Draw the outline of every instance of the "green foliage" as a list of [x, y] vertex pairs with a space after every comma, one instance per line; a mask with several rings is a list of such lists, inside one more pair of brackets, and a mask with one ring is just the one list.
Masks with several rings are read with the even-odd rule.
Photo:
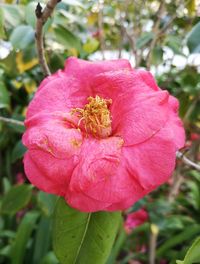
[[[148, 51], [152, 41], [156, 39], [150, 58], [151, 70], [157, 79], [159, 86], [177, 97], [180, 103], [180, 115], [184, 121], [187, 139], [187, 145], [190, 149], [187, 153], [195, 162], [199, 162], [199, 140], [191, 140], [191, 134], [200, 134], [200, 105], [199, 101], [200, 85], [199, 63], [200, 45], [200, 21], [197, 11], [196, 1], [165, 1], [165, 9], [157, 26], [156, 30], [152, 28], [157, 20], [157, 11], [160, 1], [156, 0], [138, 1], [135, 6], [132, 1], [125, 2], [120, 0], [115, 1], [105, 0], [103, 6], [103, 22], [100, 27], [99, 18], [98, 1], [76, 0], [72, 1], [62, 0], [57, 6], [52, 16], [47, 22], [44, 28], [45, 55], [51, 71], [55, 72], [64, 66], [65, 59], [70, 56], [77, 56], [84, 59], [102, 59], [101, 49], [104, 49], [105, 58], [129, 58], [134, 67], [134, 57], [137, 56], [137, 67], [146, 67]], [[23, 166], [23, 156], [26, 150], [21, 141], [21, 137], [24, 130], [23, 126], [7, 123], [0, 121], [0, 183], [1, 188], [0, 205], [0, 264], [9, 263], [18, 264], [58, 264], [59, 262], [53, 251], [52, 240], [52, 219], [57, 197], [34, 189], [25, 177]], [[35, 24], [36, 20], [34, 11], [37, 1], [21, 0], [5, 0], [0, 5], [0, 116], [24, 121], [27, 107], [43, 77], [42, 71], [38, 62], [34, 38]], [[163, 186], [134, 205], [128, 212], [135, 211], [144, 206], [149, 212], [149, 221], [158, 228], [156, 255], [156, 264], [163, 260], [170, 264], [174, 264], [177, 260], [185, 259], [181, 263], [188, 263], [198, 256], [199, 238], [193, 245], [186, 255], [187, 250], [195, 237], [200, 235], [200, 173], [184, 165], [179, 160], [176, 172], [173, 177], [174, 181]], [[103, 263], [108, 256], [112, 243], [111, 238], [116, 231], [120, 218], [118, 214], [100, 213], [91, 215], [85, 238], [79, 252], [83, 258], [82, 263], [87, 263], [85, 250], [91, 242], [92, 250], [86, 252], [92, 263]], [[60, 260], [65, 257], [67, 250], [77, 251], [78, 239], [87, 222], [88, 214], [80, 213], [70, 208], [61, 200], [56, 207], [56, 221], [54, 225], [54, 247]], [[150, 224], [146, 223], [136, 228], [129, 234], [125, 233], [122, 225], [107, 261], [108, 264], [118, 263], [123, 264], [138, 261], [143, 264], [148, 263], [149, 259], [148, 254], [150, 230]], [[171, 195], [171, 191], [178, 180], [177, 174], [181, 174], [182, 182], [175, 196]], [[76, 221], [69, 223], [68, 218], [69, 213], [74, 213], [77, 221], [82, 221], [83, 225], [76, 227]], [[98, 227], [95, 234], [96, 238], [91, 238], [91, 230], [97, 222]], [[17, 184], [18, 174], [22, 175], [22, 185]], [[77, 243], [69, 245], [70, 235], [76, 236], [72, 239]], [[101, 240], [99, 236], [109, 234], [109, 239]], [[99, 246], [106, 249], [104, 253], [100, 254], [101, 250], [96, 248]], [[61, 214], [60, 207], [64, 207], [65, 211]], [[41, 1], [42, 8], [47, 1]], [[69, 230], [70, 226], [75, 226], [74, 230]], [[102, 225], [105, 232], [98, 228]]]
[[[85, 263], [90, 264], [94, 263], [94, 259], [96, 264], [104, 264], [108, 257], [116, 235], [119, 225], [121, 218], [120, 212], [108, 213], [110, 212], [83, 213], [69, 207], [63, 199], [59, 199], [56, 206], [54, 218], [53, 239], [53, 243], [55, 252], [58, 258], [62, 264], [69, 263]], [[73, 219], [72, 221], [68, 221], [68, 219]]]
[[198, 237], [194, 242], [187, 252], [187, 253], [183, 261], [181, 261], [177, 260], [176, 263], [179, 264], [185, 264], [198, 263], [200, 259], [200, 237]]
[[23, 184], [25, 185], [20, 185], [14, 186], [5, 194], [2, 200], [2, 204], [1, 209], [2, 212], [8, 214], [14, 214], [18, 211], [24, 208], [29, 202], [31, 198], [32, 187], [31, 185]]
[[191, 53], [200, 53], [200, 22], [198, 23], [193, 27], [191, 31], [188, 35], [187, 40], [187, 44], [189, 49]]

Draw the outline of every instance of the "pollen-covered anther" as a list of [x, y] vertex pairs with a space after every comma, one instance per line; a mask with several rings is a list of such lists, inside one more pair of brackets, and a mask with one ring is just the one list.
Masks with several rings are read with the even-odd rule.
[[86, 134], [91, 134], [96, 137], [100, 137], [103, 138], [108, 137], [111, 133], [111, 115], [109, 109], [110, 104], [112, 103], [112, 99], [104, 99], [99, 96], [96, 95], [95, 97], [89, 97], [87, 98], [88, 102], [84, 107], [85, 108], [73, 108], [71, 112], [72, 114], [76, 114], [76, 115], [79, 119], [78, 123], [78, 127], [83, 127], [85, 130]]

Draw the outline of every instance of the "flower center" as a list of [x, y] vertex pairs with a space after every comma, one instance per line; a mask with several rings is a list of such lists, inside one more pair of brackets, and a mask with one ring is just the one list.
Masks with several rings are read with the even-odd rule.
[[75, 115], [79, 118], [78, 127], [83, 127], [85, 130], [86, 134], [91, 134], [96, 137], [100, 137], [103, 138], [108, 137], [111, 133], [111, 116], [110, 112], [108, 108], [112, 102], [112, 100], [110, 99], [104, 99], [99, 96], [94, 97], [89, 97], [87, 98], [88, 102], [84, 107], [85, 108], [73, 108], [71, 112], [73, 114], [77, 114]]

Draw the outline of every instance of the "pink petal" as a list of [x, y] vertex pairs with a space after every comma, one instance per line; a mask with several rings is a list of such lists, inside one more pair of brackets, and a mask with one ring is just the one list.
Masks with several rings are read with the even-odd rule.
[[41, 150], [28, 150], [24, 157], [24, 163], [25, 173], [30, 182], [38, 188], [46, 192], [59, 195], [64, 196], [68, 187], [69, 182], [73, 169], [76, 164], [74, 159], [67, 159], [63, 160], [54, 158], [52, 155]]
[[163, 128], [156, 134], [153, 137], [142, 143], [131, 147], [123, 147], [123, 154], [126, 159], [131, 171], [135, 174], [142, 187], [148, 191], [148, 189], [154, 189], [161, 184], [167, 181], [171, 175], [175, 167], [176, 153], [176, 147], [175, 147], [173, 135], [167, 126]]
[[32, 123], [27, 121], [28, 126], [26, 131], [23, 136], [23, 144], [29, 149], [38, 149], [50, 154], [51, 155], [56, 158], [64, 159], [69, 158], [73, 155], [78, 155], [80, 151], [80, 148], [82, 144], [82, 135], [78, 129], [73, 129], [68, 128], [68, 123], [64, 122], [64, 120], [60, 119], [51, 119], [50, 117], [47, 121], [45, 118], [48, 118], [46, 115], [43, 121], [42, 117], [41, 119], [42, 115], [40, 115], [37, 120], [32, 119]]
[[82, 150], [81, 155], [82, 158], [77, 166], [74, 171], [70, 183], [70, 192], [81, 192], [94, 199], [102, 202], [113, 203], [118, 202], [133, 195], [134, 187], [135, 189], [134, 183], [125, 167], [121, 158], [121, 150], [122, 142], [120, 138], [111, 137], [106, 139], [100, 140], [96, 140], [92, 139], [85, 140]]
[[93, 212], [98, 211], [105, 210], [110, 204], [106, 202], [102, 202], [94, 199], [88, 196], [87, 195], [87, 194], [80, 192], [74, 192], [68, 191], [66, 194], [65, 199], [68, 204], [72, 207], [77, 209], [83, 212]]
[[29, 105], [27, 113], [27, 119], [31, 118], [31, 117], [40, 113], [50, 113], [59, 111], [65, 113], [69, 113], [73, 107], [83, 107], [87, 101], [87, 97], [90, 96], [91, 92], [80, 86], [79, 81], [74, 80], [74, 78], [66, 76], [64, 73], [60, 77], [52, 78], [51, 82], [45, 82], [45, 85], [41, 86], [43, 87], [37, 91], [34, 98]]
[[113, 135], [121, 136], [125, 142], [125, 146], [135, 145], [145, 141], [150, 138], [158, 132], [165, 124], [167, 120], [168, 116], [169, 109], [168, 102], [169, 95], [167, 91], [161, 91], [138, 96], [136, 98], [132, 97], [128, 94], [119, 97], [115, 101], [111, 107], [113, 131]]
[[151, 78], [153, 78], [152, 75], [149, 82], [144, 82], [143, 79], [145, 72], [139, 70], [119, 69], [121, 70], [107, 72], [94, 76], [93, 82], [92, 85], [92, 91], [96, 94], [100, 95], [102, 97], [106, 98], [110, 98], [114, 101], [121, 95], [125, 94], [131, 98], [132, 98], [141, 94], [145, 94], [154, 92], [154, 91], [158, 89], [154, 87], [158, 85], [156, 85]]
[[129, 61], [123, 59], [119, 60], [96, 61], [95, 62], [87, 61], [75, 58], [76, 57], [71, 57], [66, 60], [65, 67], [65, 73], [70, 76], [72, 76], [76, 79], [80, 80], [81, 84], [84, 85], [85, 89], [88, 89], [88, 85], [89, 87], [93, 83], [94, 77], [98, 74], [110, 71], [114, 71], [123, 69], [127, 69], [131, 70], [131, 66], [129, 62]]

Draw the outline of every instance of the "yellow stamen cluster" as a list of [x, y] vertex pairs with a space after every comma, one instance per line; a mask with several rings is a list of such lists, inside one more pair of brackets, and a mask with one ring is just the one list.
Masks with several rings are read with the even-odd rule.
[[79, 119], [78, 126], [80, 126], [81, 122], [83, 122], [85, 130], [87, 134], [90, 133], [95, 136], [102, 136], [105, 129], [107, 129], [111, 128], [111, 119], [110, 112], [108, 108], [112, 101], [111, 99], [104, 99], [99, 96], [94, 97], [89, 97], [86, 99], [90, 102], [83, 107], [85, 108], [76, 108], [72, 109], [71, 114], [76, 114]]

